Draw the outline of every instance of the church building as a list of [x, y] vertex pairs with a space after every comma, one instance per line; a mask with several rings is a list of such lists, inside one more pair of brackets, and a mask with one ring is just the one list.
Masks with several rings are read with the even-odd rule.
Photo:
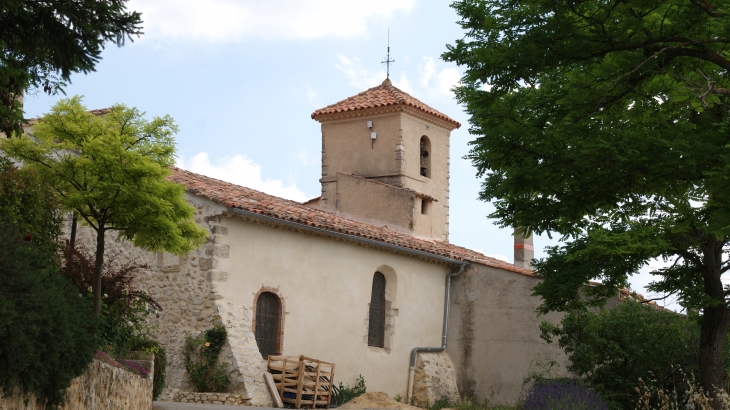
[[[411, 398], [421, 403], [460, 396], [514, 403], [533, 360], [555, 359], [564, 364], [565, 358], [555, 344], [548, 345], [540, 339], [539, 325], [542, 320], [559, 321], [558, 314], [538, 318], [535, 311], [540, 301], [530, 295], [537, 281], [528, 265], [532, 257], [531, 240], [516, 239], [517, 266], [449, 243], [449, 133], [461, 124], [395, 87], [386, 79], [382, 84], [314, 112], [310, 117], [321, 123], [322, 156], [321, 195], [302, 204], [176, 168], [171, 179], [186, 186], [188, 200], [197, 210], [196, 222], [211, 232], [206, 245], [182, 257], [145, 252], [123, 243], [116, 244], [127, 256], [149, 264], [150, 270], [139, 277], [137, 286], [151, 294], [164, 308], [153, 321], [156, 339], [166, 346], [168, 357], [168, 385], [162, 399], [176, 400], [193, 390], [185, 374], [183, 347], [186, 336], [197, 335], [216, 324], [224, 324], [230, 337], [221, 357], [230, 365], [232, 392], [246, 395], [252, 405], [271, 405], [271, 398], [263, 379], [268, 355], [303, 355], [336, 364], [334, 384], [353, 385], [361, 374], [369, 391]], [[77, 241], [93, 240], [88, 233]]]

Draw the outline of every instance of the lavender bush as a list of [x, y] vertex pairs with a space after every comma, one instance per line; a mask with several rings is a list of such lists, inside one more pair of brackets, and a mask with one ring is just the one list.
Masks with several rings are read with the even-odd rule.
[[525, 400], [524, 406], [524, 410], [608, 410], [607, 406], [593, 389], [573, 380], [560, 380], [541, 383], [532, 387]]

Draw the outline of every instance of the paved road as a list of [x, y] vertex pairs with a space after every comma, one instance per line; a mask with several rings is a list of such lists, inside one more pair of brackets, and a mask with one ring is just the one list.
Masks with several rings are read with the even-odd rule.
[[[152, 410], [233, 410], [246, 407], [247, 406], [216, 405], [210, 404], [181, 403], [173, 402], [153, 402]], [[265, 407], [256, 407], [256, 410], [280, 410], [282, 409], [277, 409]]]

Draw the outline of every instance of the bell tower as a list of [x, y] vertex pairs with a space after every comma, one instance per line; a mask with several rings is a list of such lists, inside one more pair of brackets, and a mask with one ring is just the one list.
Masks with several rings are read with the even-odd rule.
[[448, 242], [449, 198], [449, 147], [450, 131], [459, 127], [459, 123], [393, 86], [388, 78], [382, 84], [314, 112], [311, 117], [321, 123], [322, 137], [322, 195], [306, 204], [347, 217], [427, 239]]

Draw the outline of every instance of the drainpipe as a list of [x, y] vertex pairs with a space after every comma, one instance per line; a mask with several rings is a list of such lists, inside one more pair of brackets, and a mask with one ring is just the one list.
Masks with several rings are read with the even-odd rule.
[[444, 311], [444, 315], [442, 333], [442, 347], [415, 347], [411, 353], [406, 394], [406, 403], [410, 404], [412, 394], [413, 382], [416, 360], [418, 353], [422, 352], [426, 353], [437, 352], [443, 352], [447, 346], [448, 321], [450, 298], [451, 278], [460, 274], [470, 265], [467, 263], [462, 263], [457, 271], [449, 273], [446, 277]]

